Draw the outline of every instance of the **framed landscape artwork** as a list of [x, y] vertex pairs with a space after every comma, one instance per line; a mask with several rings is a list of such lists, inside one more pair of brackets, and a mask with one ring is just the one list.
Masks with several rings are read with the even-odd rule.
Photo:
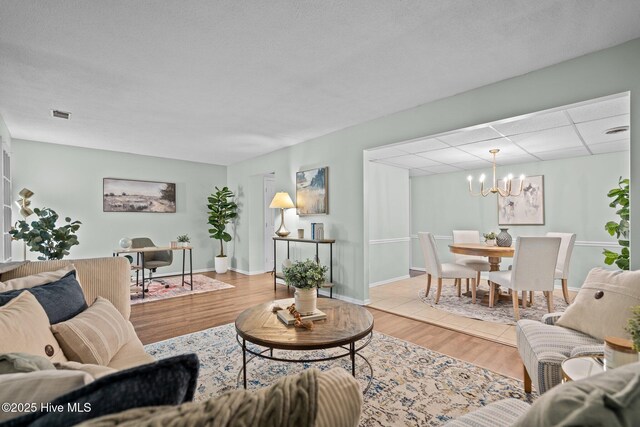
[[103, 178], [103, 212], [137, 212], [160, 213], [176, 213], [176, 187], [175, 183], [108, 178]]
[[302, 216], [307, 215], [315, 215], [328, 214], [328, 189], [327, 185], [328, 171], [328, 167], [324, 167], [305, 171], [296, 172], [296, 200], [297, 214]]
[[[544, 178], [542, 175], [525, 177], [522, 193], [515, 197], [498, 197], [498, 225], [544, 225]], [[499, 188], [504, 188], [504, 181], [499, 179], [498, 184]], [[516, 179], [513, 184], [519, 183]]]

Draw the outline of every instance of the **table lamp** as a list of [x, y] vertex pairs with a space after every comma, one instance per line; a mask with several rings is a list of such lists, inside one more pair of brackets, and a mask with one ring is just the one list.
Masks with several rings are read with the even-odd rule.
[[277, 208], [281, 210], [281, 224], [279, 228], [276, 232], [277, 235], [281, 237], [286, 237], [291, 233], [285, 228], [284, 219], [284, 210], [290, 208], [294, 208], [295, 205], [290, 197], [287, 192], [277, 192], [274, 197], [269, 207], [272, 208]]

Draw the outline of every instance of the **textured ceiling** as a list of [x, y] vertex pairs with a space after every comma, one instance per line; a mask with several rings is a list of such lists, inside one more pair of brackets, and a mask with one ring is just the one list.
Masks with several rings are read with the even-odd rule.
[[[629, 93], [623, 93], [577, 104], [503, 120], [391, 145], [368, 151], [368, 158], [372, 161], [409, 169], [411, 177], [491, 167], [492, 156], [488, 151], [496, 148], [500, 150], [496, 157], [496, 164], [502, 165], [567, 158], [630, 150], [630, 102]], [[626, 127], [625, 131], [607, 135], [608, 129]]]
[[[0, 0], [0, 111], [13, 137], [18, 138], [220, 164], [233, 163], [433, 100], [458, 93], [640, 37], [640, 2], [633, 0], [410, 1], [367, 0], [323, 1], [244, 1], [174, 0], [154, 1]], [[71, 121], [51, 118], [50, 108], [72, 112]]]

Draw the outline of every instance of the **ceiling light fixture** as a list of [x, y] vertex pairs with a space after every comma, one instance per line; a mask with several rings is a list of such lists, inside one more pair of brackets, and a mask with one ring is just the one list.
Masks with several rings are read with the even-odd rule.
[[614, 127], [606, 130], [605, 133], [605, 134], [610, 135], [629, 131], [629, 126], [621, 126], [617, 127]]
[[501, 150], [497, 149], [492, 149], [489, 151], [493, 157], [493, 179], [491, 188], [490, 188], [485, 191], [484, 187], [485, 175], [483, 174], [478, 178], [481, 185], [480, 192], [476, 193], [473, 192], [472, 183], [473, 178], [470, 174], [467, 179], [469, 184], [469, 191], [472, 196], [481, 196], [485, 197], [492, 193], [504, 197], [515, 196], [513, 197], [519, 196], [522, 192], [525, 175], [520, 175], [519, 180], [519, 189], [517, 193], [512, 192], [513, 176], [511, 173], [504, 178], [504, 188], [498, 187], [496, 179], [496, 154]]
[[68, 120], [70, 119], [71, 114], [72, 113], [59, 110], [51, 110], [51, 113], [52, 117], [57, 118]]

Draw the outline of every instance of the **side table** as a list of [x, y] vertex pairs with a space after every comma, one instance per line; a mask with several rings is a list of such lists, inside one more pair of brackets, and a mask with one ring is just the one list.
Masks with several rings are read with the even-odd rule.
[[591, 355], [589, 356], [580, 356], [568, 358], [561, 363], [561, 369], [563, 380], [563, 382], [574, 381], [580, 380], [603, 372], [605, 371], [604, 364], [604, 355]]

